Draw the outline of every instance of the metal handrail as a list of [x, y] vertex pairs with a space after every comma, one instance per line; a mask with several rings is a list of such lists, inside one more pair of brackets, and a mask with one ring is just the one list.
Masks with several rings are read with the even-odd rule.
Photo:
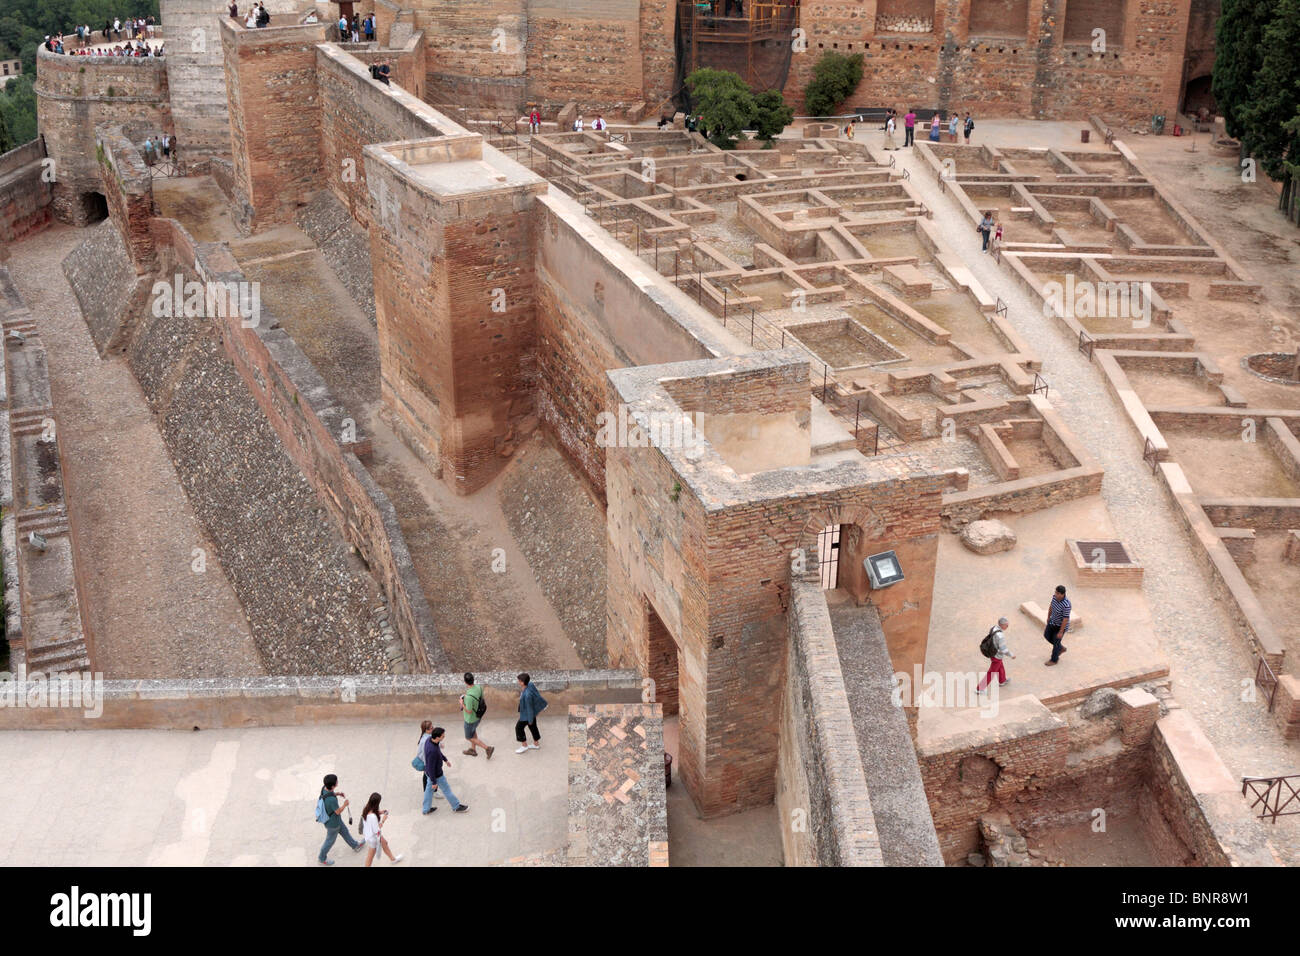
[[1092, 361], [1096, 343], [1088, 334], [1086, 330], [1080, 329], [1079, 336], [1078, 349], [1087, 356], [1090, 362]]
[[1045, 379], [1035, 370], [1034, 375], [1032, 394], [1038, 394], [1041, 392], [1046, 399], [1049, 393], [1049, 386]]
[[1150, 437], [1144, 437], [1143, 460], [1150, 464], [1152, 474], [1158, 470], [1159, 463], [1159, 458], [1158, 451], [1154, 445]]

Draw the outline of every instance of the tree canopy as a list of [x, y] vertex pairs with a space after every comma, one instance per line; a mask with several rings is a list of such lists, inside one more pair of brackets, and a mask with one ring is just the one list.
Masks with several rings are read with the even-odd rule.
[[826, 51], [814, 66], [812, 79], [805, 89], [805, 102], [809, 114], [813, 116], [830, 116], [856, 90], [864, 75], [864, 59], [862, 54], [845, 55], [834, 51]]

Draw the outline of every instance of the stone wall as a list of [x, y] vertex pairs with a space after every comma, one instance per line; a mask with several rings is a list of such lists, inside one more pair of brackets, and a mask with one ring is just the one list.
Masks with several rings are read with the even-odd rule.
[[319, 94], [321, 166], [326, 182], [361, 226], [366, 227], [370, 220], [365, 166], [362, 149], [369, 144], [426, 139], [442, 135], [437, 114], [408, 91], [384, 85], [372, 79], [361, 60], [340, 50], [334, 45], [323, 45], [317, 49], [316, 69]]
[[[460, 714], [459, 698], [465, 687], [461, 674], [442, 672], [428, 675], [393, 676], [355, 673], [332, 676], [220, 678], [189, 680], [108, 680], [101, 685], [102, 714], [95, 719], [98, 729], [163, 729], [184, 730], [255, 726], [313, 726], [322, 724], [420, 719]], [[640, 676], [622, 670], [533, 671], [532, 680], [556, 709], [578, 704], [632, 702], [640, 700]], [[0, 707], [0, 729], [86, 730], [84, 711], [75, 707], [25, 708], [11, 705]], [[518, 689], [513, 672], [476, 673], [491, 714], [509, 714], [517, 709]]]
[[791, 597], [786, 672], [781, 704], [780, 748], [777, 766], [776, 799], [786, 865], [802, 866], [884, 865], [881, 849], [831, 623], [824, 596], [818, 583], [793, 581]]
[[1233, 778], [1199, 727], [1185, 711], [1176, 711], [1161, 719], [1156, 725], [1150, 748], [1150, 788], [1143, 798], [1150, 803], [1146, 812], [1158, 812], [1187, 853], [1181, 865], [1220, 866], [1276, 866], [1280, 864], [1257, 824], [1253, 823], [1239, 781]]
[[[1132, 122], [1149, 122], [1152, 113], [1174, 114], [1180, 97], [1190, 0], [1133, 0], [1124, 8], [1110, 0], [936, 0], [919, 4], [915, 10], [894, 0], [847, 3], [842, 0], [810, 0], [801, 5], [800, 24], [808, 35], [808, 51], [794, 56], [785, 96], [798, 104], [820, 54], [835, 47], [841, 53], [863, 53], [866, 78], [844, 107], [914, 106], [925, 109], [970, 111], [979, 116], [1028, 116], [1039, 119], [1073, 120], [1093, 111]], [[891, 26], [900, 17], [932, 18], [933, 28], [925, 33], [900, 33]], [[1105, 53], [1092, 51], [1093, 28], [1107, 30]]]
[[124, 240], [128, 255], [137, 273], [141, 275], [154, 267], [154, 248], [150, 225], [154, 210], [151, 173], [139, 149], [126, 138], [120, 126], [97, 128], [96, 157], [100, 164], [101, 190], [106, 199], [110, 219]]
[[347, 209], [330, 190], [321, 190], [296, 218], [296, 223], [311, 239], [356, 304], [368, 317], [372, 325], [376, 323], [373, 284], [373, 276], [367, 232], [350, 216]]
[[57, 219], [81, 226], [95, 218], [95, 206], [86, 196], [99, 190], [99, 172], [96, 159], [96, 128], [100, 125], [121, 125], [130, 140], [142, 142], [147, 135], [173, 131], [165, 58], [86, 58], [51, 53], [38, 49], [36, 85], [38, 127], [45, 140], [47, 153], [54, 161], [53, 210]]
[[87, 230], [87, 235], [62, 262], [62, 268], [77, 299], [92, 339], [101, 355], [117, 352], [123, 347], [136, 320], [146, 307], [153, 280], [153, 276], [138, 274], [122, 236], [113, 220], [107, 219]]
[[643, 74], [640, 38], [641, 13], [639, 0], [527, 0], [527, 97], [552, 109], [573, 100], [585, 108], [621, 112], [643, 100]]
[[[393, 507], [357, 456], [367, 454], [370, 440], [359, 434], [345, 441], [345, 410], [335, 402], [325, 383], [274, 317], [264, 310], [253, 325], [233, 314], [210, 319], [219, 331], [221, 343], [265, 421], [349, 545], [379, 585], [388, 604], [383, 615], [389, 619], [407, 665], [418, 671], [448, 666]], [[155, 220], [156, 228], [167, 236], [158, 243], [169, 250], [179, 268], [216, 284], [246, 281], [224, 245], [195, 245], [181, 227], [172, 221]], [[148, 393], [154, 374], [149, 363], [135, 363], [136, 374]], [[394, 636], [385, 632], [385, 654], [393, 661]], [[178, 337], [157, 339], [161, 348], [173, 348]]]
[[[7, 270], [0, 266], [0, 428], [0, 507], [3, 511], [2, 543], [6, 601], [5, 636], [10, 645], [10, 670], [18, 674], [90, 669], [94, 635], [82, 623], [77, 535], [71, 522], [63, 479], [64, 467], [50, 385], [46, 352], [38, 324], [15, 289]], [[45, 542], [33, 547], [28, 538], [38, 534]], [[23, 336], [23, 341], [8, 336], [11, 332]]]
[[[228, 16], [228, 3], [224, 0], [161, 0], [161, 15], [168, 33], [167, 54], [164, 59], [171, 102], [178, 161], [189, 176], [206, 171], [211, 157], [231, 158], [228, 108], [219, 21]], [[269, 6], [273, 14], [277, 12], [273, 1]]]
[[681, 293], [651, 285], [653, 273], [628, 250], [595, 227], [579, 205], [556, 191], [541, 199], [537, 275], [537, 412], [599, 494], [604, 492], [604, 450], [596, 440], [605, 403], [606, 370], [631, 365], [659, 364], [742, 352], [744, 347], [709, 320]]
[[233, 216], [243, 232], [291, 221], [297, 211], [321, 185], [321, 121], [316, 76], [317, 45], [323, 40], [325, 24], [273, 26], [250, 30], [228, 17], [218, 20], [224, 59], [236, 201]]
[[52, 217], [51, 201], [52, 187], [47, 170], [44, 142], [39, 138], [0, 156], [0, 243], [15, 242], [45, 227]]

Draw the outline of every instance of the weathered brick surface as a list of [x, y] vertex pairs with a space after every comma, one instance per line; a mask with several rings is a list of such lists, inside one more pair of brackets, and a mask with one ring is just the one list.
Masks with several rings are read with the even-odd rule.
[[316, 45], [324, 39], [324, 24], [277, 26], [249, 30], [227, 16], [219, 21], [224, 57], [233, 160], [236, 222], [245, 231], [291, 221], [294, 214], [321, 185], [321, 129], [316, 74]]
[[575, 866], [668, 866], [668, 847], [662, 707], [654, 703], [576, 705], [568, 709], [568, 821], [567, 864]]
[[[842, 0], [812, 0], [801, 5], [800, 23], [810, 40], [807, 54], [794, 56], [785, 95], [798, 102], [820, 52], [834, 48], [843, 53], [864, 53], [867, 76], [847, 106], [901, 105], [973, 112], [977, 115], [1024, 115], [1046, 119], [1082, 119], [1091, 111], [1136, 122], [1149, 122], [1152, 113], [1174, 114], [1181, 92], [1190, 0], [1137, 0], [1127, 5], [1127, 19], [1118, 13], [1122, 6], [1109, 0], [1041, 0], [1018, 2], [962, 0], [879, 0], [853, 4]], [[934, 28], [928, 33], [901, 33], [887, 29], [897, 16], [931, 18]], [[1107, 30], [1107, 53], [1094, 53], [1090, 47], [1094, 27]]]
[[38, 126], [45, 141], [48, 156], [54, 160], [53, 211], [57, 219], [83, 226], [95, 213], [94, 204], [86, 201], [86, 195], [100, 191], [99, 171], [96, 159], [96, 128], [100, 125], [121, 125], [128, 139], [140, 143], [148, 136], [173, 131], [169, 89], [164, 58], [84, 58], [50, 53], [38, 49], [36, 85]]
[[39, 138], [0, 156], [0, 242], [14, 242], [45, 227], [52, 218], [52, 189], [46, 173], [47, 166], [43, 162], [46, 158], [43, 142]]
[[153, 210], [152, 176], [139, 149], [126, 138], [120, 126], [99, 128], [96, 149], [101, 173], [102, 193], [106, 198], [110, 217], [125, 241], [129, 255], [138, 275], [150, 271], [154, 264], [154, 245], [150, 227]]

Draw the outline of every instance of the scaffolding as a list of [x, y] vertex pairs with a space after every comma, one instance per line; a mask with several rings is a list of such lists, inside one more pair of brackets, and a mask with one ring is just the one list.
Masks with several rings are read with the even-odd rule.
[[698, 68], [709, 67], [737, 72], [754, 91], [782, 90], [787, 80], [795, 40], [794, 31], [798, 25], [798, 0], [786, 2], [752, 2], [748, 0], [679, 0], [678, 9], [680, 81]]

